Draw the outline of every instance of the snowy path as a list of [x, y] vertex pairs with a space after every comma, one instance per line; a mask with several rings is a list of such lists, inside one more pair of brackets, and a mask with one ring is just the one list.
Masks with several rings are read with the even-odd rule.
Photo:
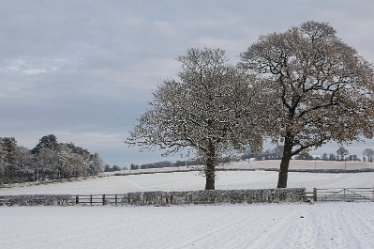
[[[5, 194], [110, 194], [143, 191], [172, 191], [195, 190], [201, 190], [204, 188], [205, 180], [201, 173], [195, 172], [174, 173], [122, 176], [114, 176], [84, 180], [80, 181], [42, 185], [37, 185], [29, 187], [18, 187], [6, 189], [0, 189], [0, 195]], [[366, 173], [323, 174], [321, 173], [293, 173], [289, 173], [288, 187], [306, 187], [309, 191], [314, 187], [323, 188], [346, 187], [365, 187], [370, 188], [374, 187], [374, 172]], [[244, 189], [275, 188], [277, 180], [277, 172], [267, 171], [237, 171], [233, 172], [217, 172], [216, 189]]]
[[315, 205], [301, 204], [233, 205], [211, 206], [141, 207], [0, 207], [0, 249], [65, 248], [96, 249], [103, 248], [202, 248], [206, 249], [213, 248], [247, 248], [251, 249], [260, 248], [327, 248], [374, 248], [374, 203], [324, 203]]

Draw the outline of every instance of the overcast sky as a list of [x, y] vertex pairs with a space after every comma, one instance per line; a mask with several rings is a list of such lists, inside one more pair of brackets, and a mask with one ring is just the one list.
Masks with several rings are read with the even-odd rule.
[[[125, 166], [132, 162], [141, 163], [163, 160], [158, 153], [142, 153], [134, 148], [129, 148], [123, 142], [128, 132], [136, 123], [136, 119], [145, 111], [152, 92], [165, 78], [174, 78], [180, 67], [175, 58], [179, 55], [183, 55], [189, 47], [208, 47], [225, 49], [231, 63], [237, 63], [241, 52], [263, 35], [273, 32], [282, 32], [293, 26], [297, 26], [308, 20], [328, 22], [337, 30], [337, 35], [344, 41], [357, 49], [359, 53], [370, 62], [374, 62], [374, 0], [368, 0], [272, 0], [255, 1], [243, 0], [212, 1], [194, 0], [186, 1], [168, 0], [163, 1], [89, 0], [0, 0], [0, 136], [14, 136], [19, 144], [32, 148], [44, 134], [55, 134], [61, 142], [73, 142], [78, 145], [99, 153], [107, 163]], [[373, 146], [373, 141], [347, 147], [351, 153], [362, 154], [362, 148]], [[335, 152], [338, 145], [329, 145], [318, 152]]]

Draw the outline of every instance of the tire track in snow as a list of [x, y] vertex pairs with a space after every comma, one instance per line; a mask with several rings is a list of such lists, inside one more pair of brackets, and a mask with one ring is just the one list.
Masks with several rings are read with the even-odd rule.
[[282, 236], [276, 235], [282, 238], [276, 242], [273, 246], [273, 248], [297, 249], [301, 248], [310, 249], [316, 248], [313, 243], [316, 239], [316, 236], [314, 232], [315, 228], [315, 225], [313, 221], [313, 216], [310, 212], [311, 208], [311, 205], [305, 204], [298, 204], [293, 211], [292, 209], [293, 215], [288, 217], [287, 226], [283, 228], [286, 231]]
[[[0, 230], [0, 249], [45, 248], [63, 249], [68, 248], [92, 249], [111, 248], [163, 248], [196, 248], [211, 249], [219, 248], [242, 249], [267, 248], [288, 249], [301, 248], [336, 249], [356, 248], [370, 249], [374, 248], [374, 203], [319, 203], [314, 205], [302, 204], [270, 204], [203, 206], [153, 207], [72, 207], [62, 208], [54, 207], [0, 208], [0, 219], [2, 223]], [[24, 226], [19, 226], [22, 221]]]
[[[127, 236], [124, 231], [133, 229], [135, 227], [146, 227], [149, 223], [162, 224], [159, 220], [163, 220], [170, 216], [170, 214], [164, 214], [155, 216], [143, 215], [137, 215], [134, 217], [122, 216], [116, 216], [123, 219], [113, 220], [113, 214], [108, 214], [107, 218], [105, 212], [112, 211], [113, 213], [113, 208], [99, 207], [47, 207], [55, 212], [44, 215], [40, 214], [22, 227], [12, 230], [14, 234], [8, 238], [12, 239], [0, 241], [0, 248], [15, 248], [19, 249], [26, 248], [40, 248], [42, 244], [44, 248], [74, 248], [74, 245], [80, 244], [80, 248], [90, 248], [89, 246], [85, 247], [86, 239], [89, 237], [90, 243], [95, 242], [99, 245], [103, 243], [102, 235], [122, 241], [118, 237]], [[96, 213], [99, 208], [104, 215], [96, 217], [90, 213]], [[55, 216], [64, 213], [65, 219], [57, 219], [57, 223]], [[34, 221], [37, 221], [38, 226], [33, 226]], [[17, 236], [22, 243], [17, 242]], [[91, 218], [95, 218], [95, 222], [92, 222]], [[121, 207], [116, 210], [114, 212], [121, 210]], [[101, 248], [106, 248], [103, 244]]]
[[[224, 233], [224, 234], [228, 231], [232, 230], [242, 223], [246, 223], [248, 219], [248, 218], [253, 216], [253, 214], [248, 215], [243, 217], [237, 218], [233, 221], [222, 226], [222, 225], [218, 227], [193, 237], [192, 238], [190, 237], [188, 242], [186, 242], [177, 246], [173, 246], [165, 248], [166, 249], [170, 249], [177, 248], [181, 249], [186, 248], [191, 248], [191, 246], [196, 247], [196, 246], [200, 248], [207, 248], [205, 247], [201, 247], [197, 244], [199, 244], [205, 241], [210, 241], [214, 242], [214, 240], [212, 240], [212, 237], [221, 237], [217, 234]], [[218, 248], [212, 245], [212, 248]], [[208, 243], [210, 244], [215, 244], [213, 243]], [[216, 217], [217, 219], [220, 217]], [[221, 246], [223, 246], [222, 243]]]
[[285, 236], [288, 232], [288, 226], [290, 226], [290, 221], [294, 219], [298, 215], [295, 211], [295, 205], [291, 204], [288, 210], [284, 210], [283, 214], [279, 215], [276, 220], [273, 224], [268, 224], [268, 229], [260, 234], [258, 236], [251, 245], [248, 246], [247, 249], [252, 249], [265, 248], [269, 249], [276, 248], [276, 249], [280, 248], [279, 245]]
[[[361, 206], [357, 209], [355, 209], [355, 205], [350, 205], [347, 203], [343, 203], [342, 208], [337, 208], [336, 203], [319, 203], [307, 208], [302, 222], [294, 222], [293, 225], [289, 231], [290, 236], [287, 237], [279, 247], [280, 248], [314, 248], [318, 249], [343, 248], [374, 248], [372, 239], [374, 228], [373, 224], [369, 222], [363, 225], [369, 216], [362, 214]], [[371, 238], [364, 233], [370, 233], [371, 230]]]
[[[204, 227], [206, 220], [210, 222], [213, 221], [219, 222], [219, 221], [215, 212], [209, 212], [210, 208], [218, 208], [214, 206], [213, 207], [205, 206], [207, 207], [195, 206], [189, 206], [187, 207], [179, 207], [157, 208], [147, 207], [143, 210], [155, 210], [168, 213], [172, 216], [170, 219], [163, 219], [150, 223], [145, 226], [140, 227], [136, 230], [141, 230], [141, 233], [146, 233], [147, 237], [142, 238], [141, 240], [133, 241], [130, 243], [122, 243], [114, 244], [114, 248], [124, 248], [128, 249], [133, 248], [163, 248], [168, 247], [165, 245], [172, 245], [171, 248], [177, 248], [180, 243], [188, 238], [188, 232], [198, 232], [197, 229], [190, 229], [193, 228], [199, 228]], [[200, 214], [194, 213], [194, 209], [200, 210]], [[138, 235], [130, 231], [134, 237]], [[204, 219], [201, 219], [202, 213], [203, 213]]]
[[[217, 248], [252, 248], [251, 245], [258, 240], [259, 233], [269, 233], [269, 227], [280, 222], [288, 222], [283, 220], [283, 217], [290, 215], [283, 205], [275, 204], [265, 205], [249, 205], [245, 207], [250, 214], [244, 216], [242, 212], [238, 214], [229, 218], [230, 222], [222, 222], [214, 229], [210, 229], [208, 232], [204, 231], [197, 236], [185, 235], [189, 237], [189, 241], [173, 246], [167, 247], [170, 248]], [[266, 211], [268, 208], [277, 210], [275, 215], [268, 217]], [[214, 219], [221, 219], [223, 218], [218, 216]], [[203, 230], [200, 226], [199, 231]], [[264, 235], [266, 239], [268, 234]], [[268, 247], [259, 247], [263, 249]]]
[[341, 223], [342, 222], [341, 226], [345, 228], [346, 232], [350, 233], [351, 237], [350, 241], [355, 241], [355, 244], [352, 245], [358, 248], [374, 248], [374, 240], [372, 239], [374, 236], [374, 220], [373, 222], [374, 204], [372, 210], [368, 214], [365, 210], [354, 208], [357, 206], [352, 202], [352, 209], [344, 209], [345, 215], [342, 215]]

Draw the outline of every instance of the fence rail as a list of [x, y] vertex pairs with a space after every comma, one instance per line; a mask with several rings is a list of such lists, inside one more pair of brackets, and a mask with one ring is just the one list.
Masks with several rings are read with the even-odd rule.
[[109, 204], [114, 205], [124, 204], [125, 202], [125, 195], [123, 194], [106, 194], [102, 195], [79, 195], [73, 196], [74, 198], [74, 202], [75, 204], [98, 205], [105, 205]]
[[348, 201], [350, 202], [359, 201], [374, 202], [374, 188], [330, 188], [326, 189], [314, 188], [313, 191], [313, 200], [316, 201]]

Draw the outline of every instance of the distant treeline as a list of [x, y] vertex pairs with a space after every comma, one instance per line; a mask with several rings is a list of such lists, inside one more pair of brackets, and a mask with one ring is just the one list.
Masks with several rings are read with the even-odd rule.
[[15, 138], [11, 137], [6, 137], [0, 138], [0, 184], [34, 181], [42, 181], [75, 177], [96, 175], [103, 170], [103, 161], [97, 153], [92, 154], [88, 151], [71, 143], [58, 143], [55, 135], [51, 134], [41, 138], [35, 148], [30, 150], [22, 146], [18, 146]]
[[165, 161], [144, 164], [140, 165], [134, 164], [133, 163], [130, 165], [130, 169], [134, 170], [139, 169], [156, 168], [173, 167], [187, 166], [198, 165], [204, 163], [200, 160], [198, 159], [194, 160], [178, 161], [175, 162]]
[[[298, 160], [313, 160], [336, 161], [341, 161], [345, 160], [350, 161], [358, 161], [361, 159], [356, 155], [350, 155], [347, 149], [341, 146], [337, 151], [336, 155], [331, 153], [330, 154], [324, 153], [321, 155], [311, 155], [306, 152], [301, 153], [291, 159]], [[283, 153], [283, 146], [278, 144], [274, 148], [263, 151], [257, 154], [251, 153], [250, 149], [247, 152], [240, 156], [240, 160], [244, 160], [254, 158], [257, 160], [281, 160]], [[374, 152], [369, 151], [365, 153], [370, 156], [368, 161], [372, 161], [371, 155], [374, 155]]]

